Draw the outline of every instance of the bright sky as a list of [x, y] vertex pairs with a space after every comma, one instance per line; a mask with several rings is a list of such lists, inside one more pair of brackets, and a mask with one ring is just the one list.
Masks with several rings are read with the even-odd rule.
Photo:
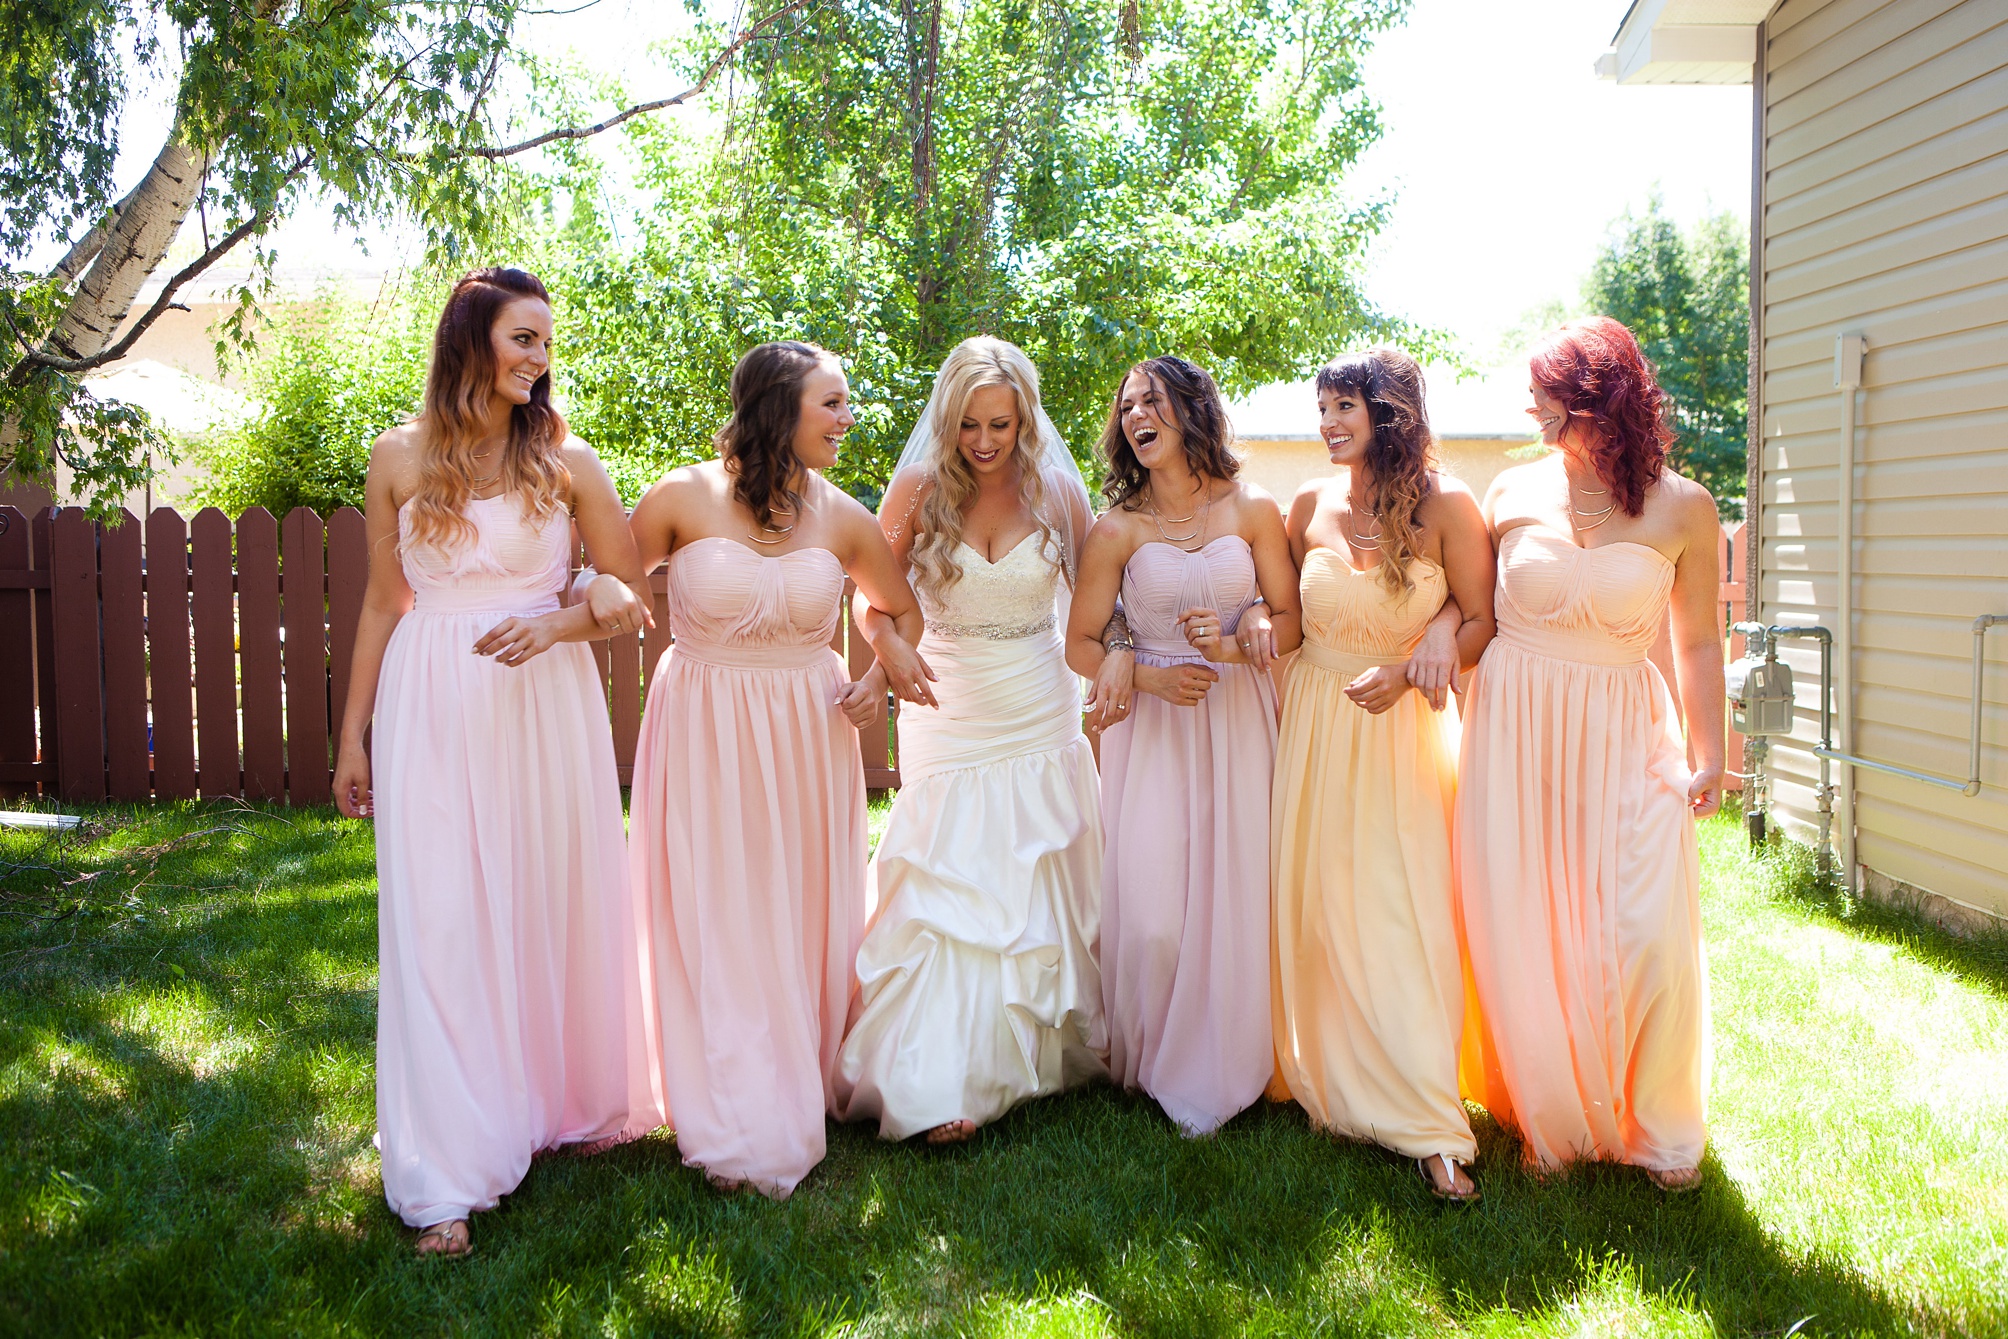
[[[1609, 222], [1659, 189], [1676, 219], [1687, 222], [1719, 209], [1746, 216], [1749, 187], [1749, 88], [1621, 86], [1597, 79], [1592, 68], [1624, 14], [1626, 0], [1415, 0], [1408, 25], [1380, 37], [1367, 65], [1368, 89], [1382, 104], [1386, 134], [1365, 156], [1355, 182], [1362, 194], [1394, 193], [1392, 224], [1369, 250], [1368, 294], [1386, 309], [1453, 334], [1476, 364], [1493, 362], [1503, 336], [1542, 303], [1571, 299]], [[586, 69], [621, 81], [634, 97], [662, 96], [682, 86], [647, 55], [650, 45], [683, 29], [683, 7], [656, 0], [602, 0], [583, 12], [528, 19], [522, 37], [550, 57], [568, 49]], [[282, 268], [313, 270], [395, 269], [410, 241], [378, 235], [364, 259], [321, 210], [308, 210], [278, 237]], [[166, 126], [165, 96], [129, 110], [121, 186], [139, 177]], [[1508, 371], [1500, 394], [1472, 383], [1449, 389], [1471, 405], [1454, 416], [1489, 422], [1502, 416], [1490, 403], [1511, 396], [1510, 421], [1518, 422], [1518, 371]]]

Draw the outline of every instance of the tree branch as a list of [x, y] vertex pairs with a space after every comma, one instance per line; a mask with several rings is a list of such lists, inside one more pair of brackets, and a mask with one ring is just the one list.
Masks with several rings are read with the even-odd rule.
[[820, 4], [823, 0], [789, 0], [785, 4], [769, 13], [741, 32], [714, 56], [693, 86], [673, 96], [634, 105], [592, 125], [554, 130], [513, 145], [494, 147], [473, 147], [456, 150], [452, 156], [467, 156], [495, 160], [513, 156], [557, 141], [585, 139], [613, 128], [634, 117], [680, 104], [704, 92], [747, 44], [764, 36], [780, 20], [798, 11]]
[[74, 282], [102, 249], [121, 216], [137, 194], [145, 181], [138, 184], [113, 206], [107, 215], [83, 235], [66, 253], [51, 271], [51, 277]]

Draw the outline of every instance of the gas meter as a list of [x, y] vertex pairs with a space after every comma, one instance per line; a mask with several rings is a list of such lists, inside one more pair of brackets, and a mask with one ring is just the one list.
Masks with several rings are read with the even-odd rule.
[[1792, 675], [1789, 665], [1768, 657], [1750, 656], [1725, 666], [1725, 678], [1733, 728], [1744, 737], [1789, 734], [1793, 727], [1794, 699]]

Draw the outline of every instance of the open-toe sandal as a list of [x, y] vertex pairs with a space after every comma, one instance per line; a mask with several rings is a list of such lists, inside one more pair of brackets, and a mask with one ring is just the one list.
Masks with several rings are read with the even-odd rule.
[[[455, 1219], [435, 1224], [420, 1231], [414, 1244], [415, 1251], [424, 1259], [465, 1259], [473, 1253], [474, 1245], [465, 1220]], [[427, 1240], [435, 1240], [443, 1244], [440, 1248], [430, 1250], [422, 1249]], [[453, 1249], [456, 1227], [460, 1229], [458, 1239], [464, 1244], [458, 1249]]]
[[1427, 1158], [1417, 1158], [1416, 1163], [1420, 1175], [1429, 1191], [1435, 1198], [1456, 1204], [1465, 1205], [1477, 1202], [1482, 1196], [1475, 1184], [1468, 1192], [1455, 1189], [1457, 1165], [1448, 1154], [1433, 1155], [1442, 1162], [1446, 1175], [1447, 1189], [1439, 1185], [1430, 1174]]

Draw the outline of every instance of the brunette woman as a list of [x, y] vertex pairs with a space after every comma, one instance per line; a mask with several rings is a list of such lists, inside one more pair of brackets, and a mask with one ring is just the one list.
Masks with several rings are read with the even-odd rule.
[[874, 516], [816, 472], [835, 463], [841, 439], [854, 422], [844, 370], [832, 353], [801, 342], [762, 344], [742, 357], [731, 379], [732, 416], [716, 436], [720, 460], [674, 470], [644, 496], [631, 519], [644, 571], [668, 559], [668, 604], [676, 642], [653, 676], [642, 726], [631, 805], [632, 876], [651, 908], [652, 1023], [659, 1033], [668, 1111], [683, 1159], [725, 1190], [747, 1185], [781, 1199], [824, 1157], [829, 1084], [846, 1018], [865, 910], [866, 829], [864, 784], [856, 731], [845, 706], [868, 720], [882, 685], [851, 685], [830, 643], [847, 573], [868, 602], [889, 616], [873, 642], [886, 678], [906, 701], [934, 701], [916, 651], [922, 619]]
[[[1458, 878], [1478, 1015], [1466, 1028], [1465, 1091], [1524, 1137], [1528, 1161], [1544, 1169], [1592, 1158], [1639, 1164], [1669, 1191], [1696, 1185], [1704, 1146], [1707, 1022], [1694, 822], [1719, 807], [1723, 770], [1723, 671], [1716, 609], [1718, 520], [1709, 492], [1668, 468], [1667, 403], [1629, 330], [1601, 316], [1569, 323], [1543, 341], [1530, 360], [1532, 412], [1553, 455], [1500, 474], [1484, 502], [1499, 553], [1498, 636], [1486, 650], [1469, 689], [1456, 834]], [[1650, 660], [1671, 609], [1672, 663]]]
[[[457, 1257], [472, 1250], [466, 1219], [514, 1189], [539, 1149], [595, 1145], [659, 1126], [642, 1031], [635, 906], [629, 895], [618, 784], [605, 701], [586, 640], [637, 629], [647, 618], [640, 565], [614, 487], [590, 448], [572, 437], [550, 401], [551, 306], [542, 283], [519, 269], [472, 272], [455, 286], [438, 323], [422, 412], [374, 443], [365, 491], [371, 562], [335, 776], [337, 803], [346, 816], [376, 818], [380, 955], [377, 1098], [383, 1185], [391, 1209], [419, 1229], [419, 1252]], [[592, 593], [601, 621], [584, 604], [562, 609], [574, 522], [600, 572]], [[373, 750], [362, 743], [374, 715]]]
[[1450, 870], [1458, 713], [1446, 690], [1458, 664], [1473, 664], [1492, 635], [1493, 550], [1477, 501], [1463, 485], [1433, 469], [1421, 368], [1399, 349], [1378, 348], [1337, 358], [1316, 375], [1320, 429], [1339, 474], [1302, 487], [1287, 521], [1292, 553], [1300, 566], [1304, 641], [1286, 684], [1273, 803], [1275, 1017], [1279, 1078], [1319, 1127], [1416, 1157], [1433, 1193], [1461, 1201], [1478, 1197], [1463, 1170], [1477, 1151], [1458, 1090], [1457, 1064], [1465, 997]]
[[1280, 511], [1266, 492], [1238, 482], [1224, 407], [1210, 375], [1180, 357], [1160, 357], [1135, 366], [1121, 384], [1102, 439], [1110, 507], [1089, 532], [1070, 618], [1067, 659], [1077, 673], [1095, 680], [1106, 657], [1101, 637], [1120, 593], [1135, 652], [1133, 708], [1110, 707], [1120, 719], [1102, 735], [1100, 760], [1105, 841], [1101, 954], [1112, 1076], [1126, 1088], [1146, 1090], [1187, 1135], [1207, 1135], [1259, 1097], [1273, 1072], [1269, 969], [1269, 796], [1277, 728], [1270, 660], [1297, 643], [1296, 580]]

